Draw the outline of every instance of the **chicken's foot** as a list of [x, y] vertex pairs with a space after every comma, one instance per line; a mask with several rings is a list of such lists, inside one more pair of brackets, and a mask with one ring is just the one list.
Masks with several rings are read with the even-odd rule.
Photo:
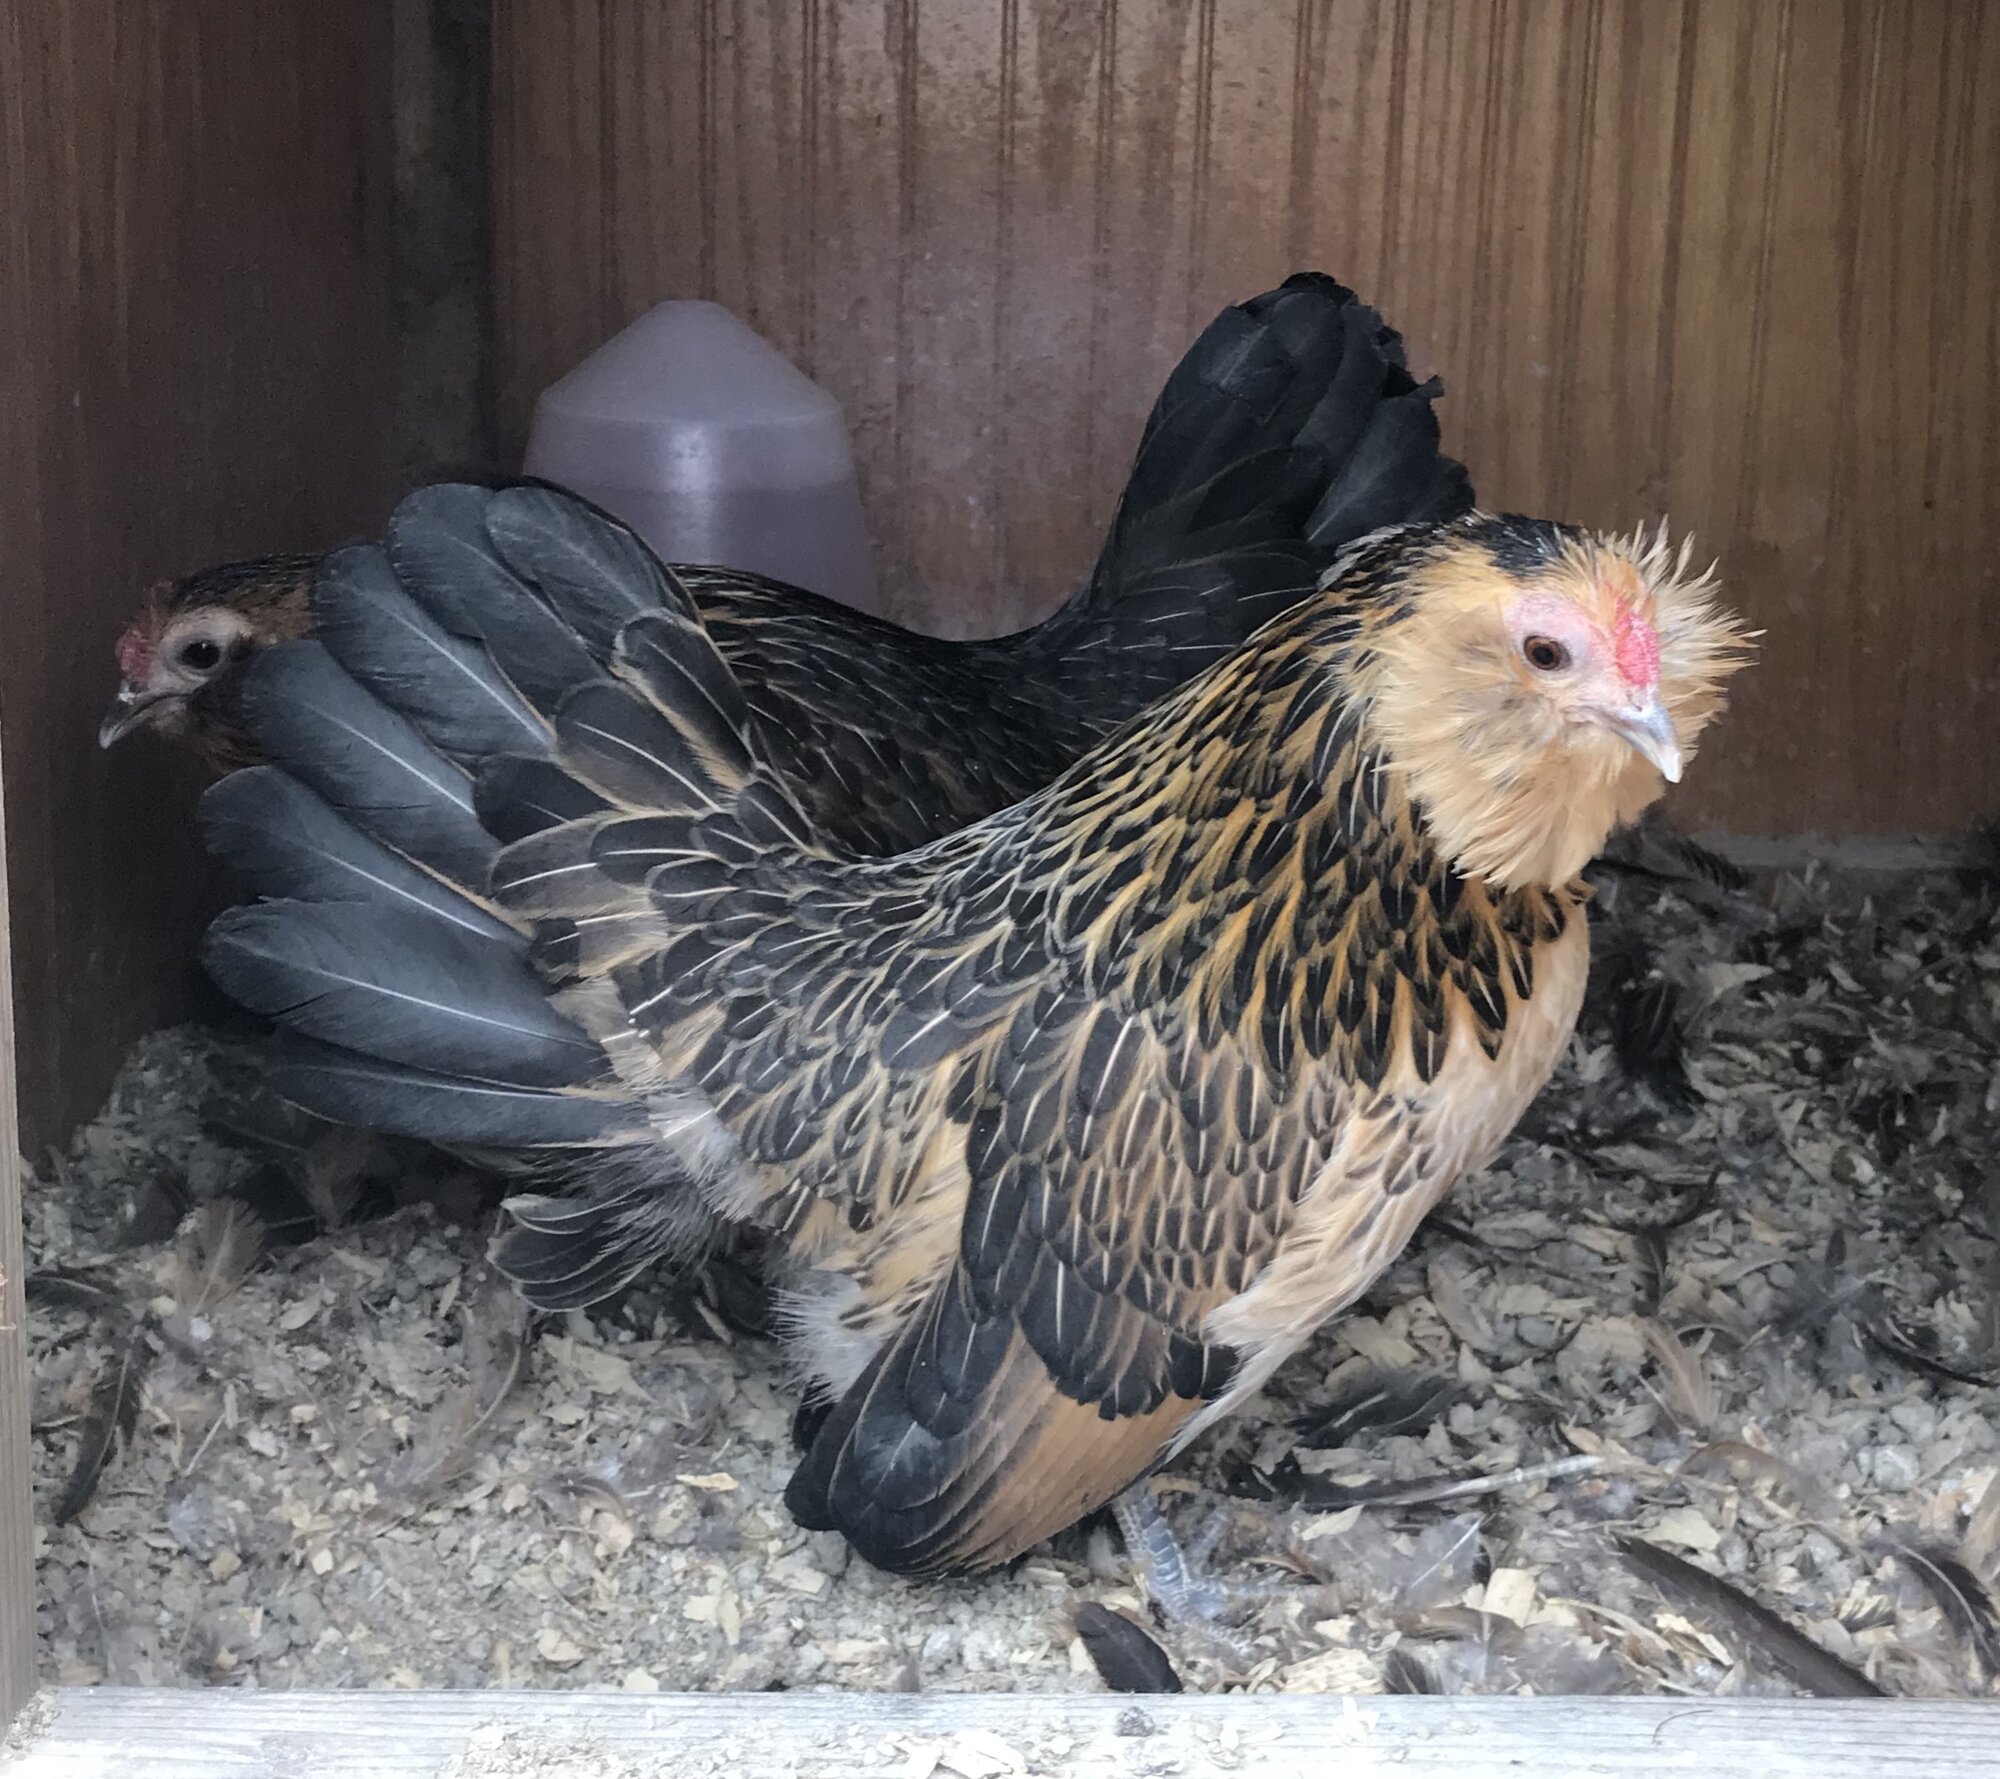
[[1142, 1481], [1112, 1502], [1112, 1511], [1132, 1563], [1148, 1594], [1170, 1620], [1221, 1636], [1217, 1622], [1225, 1613], [1271, 1597], [1278, 1590], [1270, 1583], [1228, 1581], [1205, 1572], [1227, 1526], [1227, 1510], [1215, 1513], [1185, 1549], [1177, 1539], [1148, 1483]]

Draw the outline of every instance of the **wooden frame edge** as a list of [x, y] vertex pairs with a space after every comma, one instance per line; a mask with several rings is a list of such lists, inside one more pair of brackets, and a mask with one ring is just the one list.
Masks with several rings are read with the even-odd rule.
[[1184, 1779], [1283, 1771], [1403, 1779], [1656, 1779], [1693, 1774], [1824, 1779], [1842, 1773], [1900, 1779], [1991, 1779], [2000, 1704], [1974, 1701], [1459, 1697], [771, 1694], [640, 1695], [578, 1692], [322, 1693], [100, 1688], [48, 1692], [0, 1754], [0, 1776], [29, 1779], [335, 1779], [344, 1774], [441, 1779], [649, 1779], [664, 1773], [827, 1779], [1014, 1779], [1024, 1775], [1169, 1774]]
[[24, 1261], [16, 1064], [4, 795], [0, 793], [0, 1725], [12, 1723], [34, 1690], [36, 1593], [30, 1447], [30, 1393], [24, 1289]]

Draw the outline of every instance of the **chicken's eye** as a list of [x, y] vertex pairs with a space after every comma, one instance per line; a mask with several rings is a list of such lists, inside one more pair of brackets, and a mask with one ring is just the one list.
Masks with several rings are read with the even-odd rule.
[[1538, 671], [1549, 672], [1556, 671], [1568, 665], [1570, 658], [1569, 650], [1560, 642], [1545, 636], [1530, 636], [1523, 642], [1522, 651], [1527, 662]]
[[178, 659], [181, 665], [193, 671], [205, 672], [218, 665], [222, 657], [220, 645], [210, 639], [194, 639], [183, 645], [178, 652]]

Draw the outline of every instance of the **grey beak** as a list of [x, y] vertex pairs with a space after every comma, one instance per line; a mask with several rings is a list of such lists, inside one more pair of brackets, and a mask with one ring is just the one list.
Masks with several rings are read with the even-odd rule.
[[1683, 755], [1674, 726], [1655, 688], [1640, 695], [1631, 704], [1605, 713], [1609, 725], [1637, 751], [1659, 770], [1669, 784], [1679, 783], [1682, 775]]
[[120, 690], [102, 721], [98, 733], [100, 748], [108, 749], [144, 723], [147, 712], [159, 701], [159, 694], [141, 694], [128, 686]]

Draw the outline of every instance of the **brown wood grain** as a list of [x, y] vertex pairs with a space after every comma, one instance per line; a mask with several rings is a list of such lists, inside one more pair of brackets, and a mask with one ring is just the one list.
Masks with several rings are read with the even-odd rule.
[[1944, 833], [1996, 810], [2000, 626], [1987, 615], [2000, 588], [2000, 105], [2000, 8], [1970, 0], [1233, 0], [686, 0], [599, 0], [567, 7], [500, 7], [496, 15], [498, 282], [502, 435], [518, 447], [535, 391], [651, 301], [700, 294], [735, 306], [847, 404], [894, 614], [945, 634], [1008, 629], [1043, 613], [1086, 567], [1158, 379], [1212, 311], [1308, 264], [1336, 272], [1381, 305], [1449, 385], [1443, 424], [1488, 502], [1620, 527], [1667, 512], [1722, 560], [1733, 596], [1767, 632], [1763, 656], [1677, 808], [1686, 819], [1747, 832]]
[[211, 889], [190, 827], [194, 779], [143, 740], [101, 754], [94, 729], [115, 686], [111, 644], [147, 582], [225, 557], [326, 543], [380, 516], [390, 405], [387, 277], [388, 9], [288, 0], [247, 10], [223, 0], [0, 0], [0, 377], [0, 538], [5, 538], [7, 646], [0, 660], [23, 1136], [31, 1148], [56, 1139], [95, 1105], [131, 1037], [185, 1004], [197, 919]]
[[31, 1467], [30, 1391], [26, 1328], [20, 1155], [14, 1082], [15, 1036], [11, 997], [11, 974], [4, 820], [0, 822], [0, 1732], [14, 1719], [34, 1689], [36, 1673], [36, 1598]]

